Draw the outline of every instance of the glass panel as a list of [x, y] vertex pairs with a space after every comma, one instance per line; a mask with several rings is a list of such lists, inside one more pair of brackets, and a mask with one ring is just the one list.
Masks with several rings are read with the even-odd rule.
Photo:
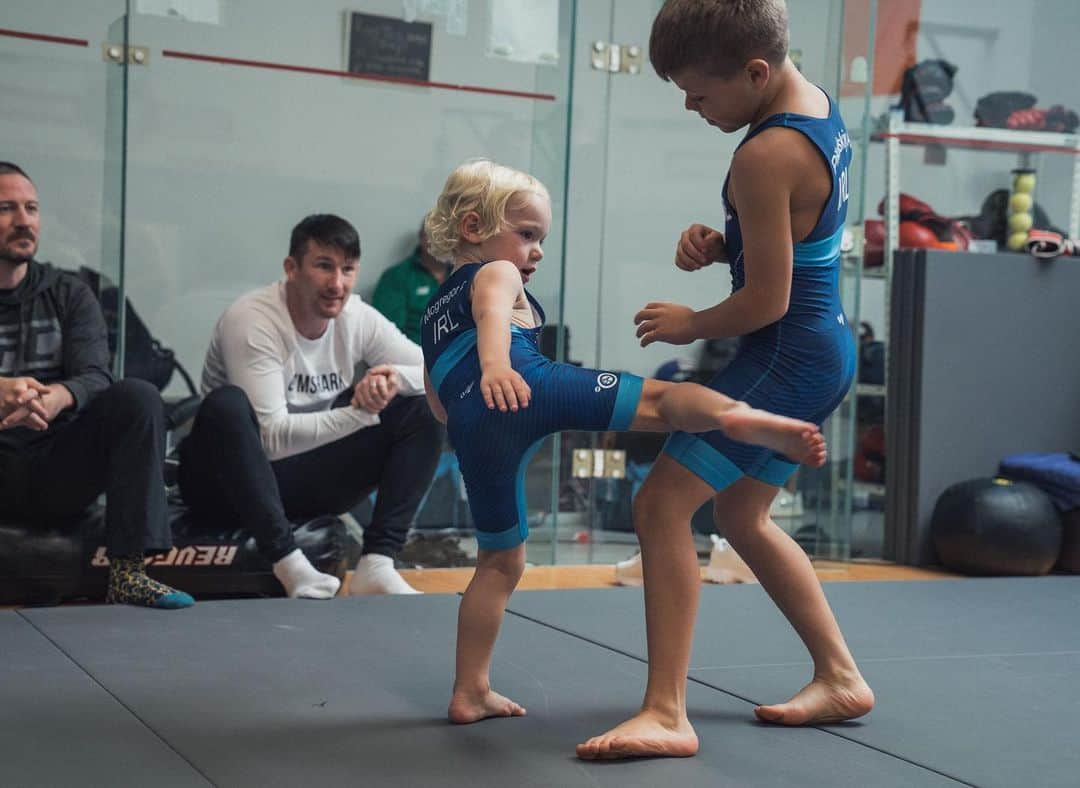
[[4, 140], [3, 158], [17, 164], [29, 174], [37, 187], [41, 206], [38, 260], [52, 262], [56, 267], [81, 273], [112, 306], [106, 310], [111, 344], [115, 347], [117, 331], [116, 286], [121, 284], [122, 217], [123, 85], [125, 66], [104, 56], [106, 42], [123, 47], [126, 4], [123, 0], [95, 0], [74, 4], [53, 0], [6, 0], [0, 34], [0, 90], [5, 98], [5, 110], [0, 116], [0, 139]]
[[874, 415], [884, 409], [883, 386], [864, 382], [875, 373], [862, 366], [864, 343], [873, 339], [863, 331], [862, 302], [862, 229], [867, 206], [865, 185], [870, 132], [867, 120], [874, 60], [874, 41], [878, 7], [862, 0], [846, 0], [833, 6], [839, 56], [834, 95], [838, 95], [841, 111], [847, 123], [853, 155], [850, 171], [850, 194], [847, 221], [852, 234], [842, 256], [841, 289], [844, 304], [851, 326], [857, 330], [859, 352], [856, 383], [826, 425], [826, 434], [830, 441], [830, 462], [821, 476], [816, 505], [822, 527], [821, 542], [814, 550], [816, 555], [842, 560], [853, 558], [880, 558], [884, 528], [882, 495], [871, 496], [866, 482], [855, 478], [854, 469], [864, 455], [858, 442], [881, 428]]
[[[171, 4], [133, 0], [132, 41], [150, 47], [150, 65], [132, 70], [130, 82], [127, 267], [128, 293], [154, 336], [174, 350], [182, 364], [197, 378], [216, 319], [236, 297], [280, 278], [291, 229], [305, 214], [331, 212], [350, 220], [360, 232], [362, 251], [357, 291], [368, 300], [381, 273], [415, 251], [419, 222], [432, 205], [450, 171], [466, 158], [484, 156], [538, 175], [553, 197], [553, 229], [545, 245], [546, 259], [530, 285], [552, 322], [559, 322], [570, 57], [574, 2], [561, 0], [553, 36], [558, 51], [537, 53], [541, 63], [511, 60], [523, 50], [488, 38], [493, 3], [402, 4], [399, 0], [371, 0], [361, 4], [363, 13], [402, 20], [403, 8], [420, 9], [416, 21], [431, 23], [430, 71], [419, 84], [347, 77], [346, 18], [340, 3], [322, 0], [303, 3], [257, 0]], [[527, 511], [537, 533], [529, 549], [529, 560], [550, 563], [551, 549], [552, 475], [558, 473], [558, 457], [548, 445], [533, 460], [526, 478]], [[454, 463], [448, 453], [417, 520], [422, 528], [469, 528], [470, 519]], [[365, 501], [354, 510], [361, 525], [369, 515]], [[458, 547], [471, 554], [476, 543], [464, 538]], [[169, 392], [183, 393], [183, 382], [174, 379]], [[424, 12], [449, 8], [451, 15]]]
[[[702, 342], [680, 347], [657, 343], [642, 350], [634, 333], [633, 316], [648, 300], [669, 300], [703, 309], [719, 300], [711, 288], [718, 281], [726, 294], [727, 270], [708, 270], [699, 275], [680, 275], [672, 266], [674, 245], [680, 233], [691, 221], [707, 221], [735, 143], [709, 131], [684, 110], [675, 86], [658, 79], [647, 59], [649, 31], [661, 3], [652, 0], [621, 0], [611, 4], [609, 42], [625, 46], [637, 46], [643, 55], [641, 72], [605, 75], [606, 85], [599, 97], [606, 110], [602, 123], [604, 148], [598, 221], [602, 227], [597, 260], [574, 259], [568, 267], [568, 275], [576, 278], [567, 295], [595, 280], [593, 304], [580, 304], [571, 320], [576, 355], [589, 366], [653, 377], [662, 364], [685, 374], [711, 353]], [[625, 452], [626, 472], [623, 478], [573, 479], [563, 505], [581, 507], [577, 526], [565, 530], [559, 558], [570, 562], [609, 563], [629, 557], [636, 548], [631, 512], [632, 499], [664, 442], [662, 434], [626, 434], [612, 435], [577, 435], [574, 447], [589, 450], [619, 450]], [[708, 550], [709, 514], [694, 519], [701, 549]], [[722, 354], [726, 349], [715, 345], [711, 350]]]
[[[733, 354], [734, 341], [697, 342], [683, 347], [661, 344], [639, 348], [631, 318], [649, 300], [669, 300], [701, 309], [721, 301], [730, 290], [726, 265], [689, 275], [674, 271], [671, 260], [678, 236], [690, 222], [722, 223], [719, 191], [740, 136], [718, 134], [681, 109], [683, 98], [675, 86], [658, 79], [646, 60], [641, 73], [611, 75], [602, 97], [605, 107], [593, 124], [605, 129], [600, 252], [597, 263], [575, 258], [568, 266], [568, 321], [573, 328], [575, 355], [587, 364], [649, 376], [707, 379]], [[617, 448], [626, 450], [627, 479], [564, 480], [564, 509], [581, 508], [575, 519], [564, 515], [560, 559], [607, 562], [628, 556], [635, 545], [630, 513], [632, 496], [662, 446], [663, 437], [647, 435], [567, 436], [578, 449]], [[847, 558], [851, 540], [845, 480], [850, 471], [854, 417], [852, 397], [824, 427], [832, 449], [832, 462], [820, 471], [799, 471], [775, 509], [776, 520], [814, 556]], [[849, 66], [842, 0], [789, 3], [792, 57], [807, 77], [835, 97], [840, 93], [839, 74]], [[647, 48], [652, 21], [661, 3], [651, 0], [625, 0], [612, 5], [610, 41]], [[861, 189], [864, 151], [856, 146], [849, 222], [858, 227], [862, 220]], [[710, 507], [706, 506], [692, 520], [702, 554], [708, 551], [713, 528]], [[858, 282], [845, 277], [841, 287], [846, 312], [858, 324]], [[861, 129], [862, 105], [842, 102], [849, 128]], [[571, 298], [578, 290], [596, 293], [591, 304]]]
[[[856, 259], [861, 252], [860, 238], [865, 208], [865, 189], [866, 152], [869, 139], [865, 118], [873, 63], [871, 47], [876, 8], [856, 1], [829, 3], [828, 51], [838, 53], [822, 83], [838, 100], [851, 140], [852, 150], [847, 221], [850, 231], [842, 256], [840, 288], [846, 315], [854, 331], [861, 323], [860, 269]], [[800, 487], [804, 492], [807, 514], [812, 510], [814, 522], [795, 537], [813, 557], [839, 560], [868, 556], [866, 549], [868, 539], [880, 547], [873, 555], [879, 558], [882, 527], [880, 512], [852, 517], [852, 473], [858, 422], [856, 414], [857, 392], [868, 388], [856, 384], [822, 427], [830, 446], [830, 461], [820, 470], [800, 469]]]

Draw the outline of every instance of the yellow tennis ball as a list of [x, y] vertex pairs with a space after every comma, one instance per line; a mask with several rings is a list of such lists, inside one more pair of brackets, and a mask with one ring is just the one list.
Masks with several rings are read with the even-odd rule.
[[1029, 194], [1033, 192], [1036, 184], [1036, 176], [1032, 173], [1024, 173], [1016, 176], [1014, 182], [1014, 191]]
[[1014, 213], [1008, 217], [1008, 227], [1010, 234], [1015, 233], [1025, 233], [1032, 228], [1033, 220], [1031, 214], [1027, 213]]
[[1010, 234], [1007, 240], [1007, 246], [1009, 250], [1018, 251], [1024, 249], [1028, 236], [1027, 232], [1016, 232], [1011, 234]]
[[1033, 205], [1032, 197], [1027, 193], [1019, 192], [1013, 194], [1010, 198], [1008, 208], [1010, 213], [1025, 213], [1030, 211]]

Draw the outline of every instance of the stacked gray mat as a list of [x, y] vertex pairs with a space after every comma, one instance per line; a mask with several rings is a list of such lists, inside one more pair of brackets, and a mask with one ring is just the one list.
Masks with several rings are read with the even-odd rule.
[[962, 254], [930, 250], [901, 250], [895, 254], [890, 306], [886, 416], [886, 515], [885, 558], [902, 563], [922, 565], [936, 563], [930, 528], [932, 512], [940, 493], [953, 484], [973, 478], [995, 476], [1001, 458], [1016, 453], [1074, 451], [1080, 446], [1080, 409], [1076, 406], [1080, 384], [1080, 355], [1075, 349], [1076, 294], [1080, 291], [1080, 265], [1067, 257], [1047, 262], [1016, 254]]
[[646, 673], [641, 592], [629, 589], [529, 592], [515, 594], [496, 652], [494, 686], [528, 707], [528, 717], [452, 727], [444, 719], [452, 674], [457, 596], [203, 602], [186, 611], [162, 612], [123, 607], [74, 607], [0, 612], [0, 785], [443, 786], [800, 786], [1077, 785], [1080, 767], [1075, 709], [1080, 707], [1080, 629], [1076, 609], [1080, 578], [1049, 578], [828, 585], [827, 593], [878, 699], [878, 708], [861, 722], [791, 730], [754, 722], [753, 703], [783, 699], [804, 684], [810, 668], [801, 646], [759, 586], [705, 588], [687, 700], [702, 746], [695, 759], [586, 763], [573, 757], [574, 744], [617, 723], [637, 710]]

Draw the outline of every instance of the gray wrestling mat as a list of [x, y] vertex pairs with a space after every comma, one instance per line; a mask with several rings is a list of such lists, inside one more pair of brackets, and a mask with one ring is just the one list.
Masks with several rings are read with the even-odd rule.
[[25, 619], [15, 612], [0, 611], [0, 785], [7, 786], [206, 786], [210, 784], [173, 749]]
[[[749, 703], [701, 683], [691, 683], [688, 700], [703, 747], [694, 759], [585, 763], [573, 757], [574, 744], [615, 724], [636, 710], [645, 679], [645, 665], [638, 659], [516, 615], [506, 618], [494, 664], [494, 685], [529, 708], [529, 717], [453, 727], [444, 720], [452, 673], [457, 596], [336, 599], [328, 602], [257, 600], [200, 603], [190, 610], [167, 612], [124, 607], [88, 607], [27, 610], [7, 616], [7, 625], [37, 647], [5, 648], [7, 676], [0, 698], [5, 723], [43, 714], [45, 706], [58, 721], [48, 736], [39, 735], [31, 753], [20, 738], [2, 748], [0, 784], [119, 784], [115, 765], [147, 764], [164, 748], [216, 786], [360, 785], [365, 786], [605, 786], [631, 788], [662, 786], [944, 786], [958, 783], [918, 765], [821, 729], [786, 729], [754, 723]], [[604, 629], [603, 615], [637, 594], [613, 595], [600, 591], [582, 595], [541, 592], [514, 597], [524, 607], [556, 604], [554, 619], [563, 618], [558, 601], [594, 612], [597, 632]], [[111, 744], [73, 770], [37, 782], [33, 765], [68, 757], [81, 738], [105, 737]], [[55, 674], [101, 695], [98, 705], [78, 701]], [[162, 769], [142, 785], [167, 784], [170, 776]], [[107, 717], [111, 695], [120, 721]], [[638, 622], [625, 617], [623, 627], [631, 630]]]
[[[833, 734], [968, 783], [984, 786], [1080, 786], [1080, 728], [1075, 711], [1080, 707], [1080, 576], [918, 582], [826, 583], [826, 592], [852, 650], [876, 694], [877, 708], [862, 721], [823, 728]], [[803, 647], [760, 586], [704, 587], [690, 674], [693, 681], [754, 703], [782, 701], [810, 679], [810, 662]], [[595, 591], [541, 592], [514, 596], [512, 611], [642, 660], [646, 654], [641, 590], [616, 589]]]

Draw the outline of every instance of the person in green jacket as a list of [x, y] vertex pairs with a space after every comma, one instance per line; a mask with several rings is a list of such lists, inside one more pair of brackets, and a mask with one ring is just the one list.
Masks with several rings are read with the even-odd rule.
[[430, 298], [445, 280], [450, 266], [433, 258], [428, 251], [426, 235], [422, 226], [418, 234], [418, 245], [410, 256], [383, 272], [378, 281], [371, 304], [399, 328], [409, 339], [418, 344], [420, 340], [420, 320]]

